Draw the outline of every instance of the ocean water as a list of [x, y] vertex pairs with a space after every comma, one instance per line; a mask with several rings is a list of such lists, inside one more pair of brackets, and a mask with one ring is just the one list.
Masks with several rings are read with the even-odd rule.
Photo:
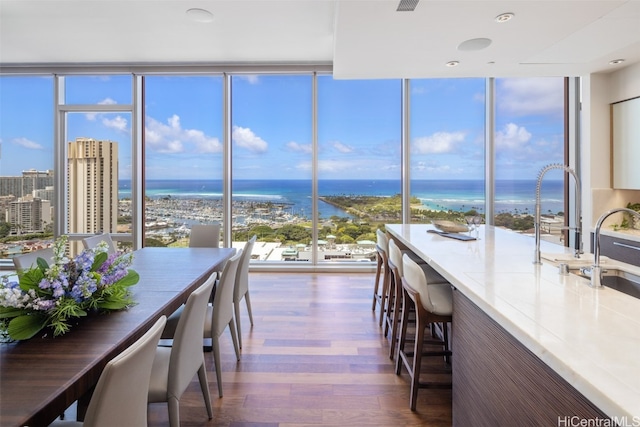
[[[484, 213], [484, 182], [480, 180], [413, 180], [411, 184], [411, 194], [419, 199], [426, 208], [437, 210], [467, 211], [473, 209]], [[312, 211], [311, 188], [311, 180], [235, 180], [233, 184], [233, 200], [246, 201], [265, 201], [286, 204], [292, 213], [303, 216], [310, 216]], [[222, 199], [222, 180], [147, 180], [146, 185], [146, 196], [152, 198], [160, 197]], [[317, 193], [321, 196], [354, 195], [391, 196], [401, 193], [401, 185], [399, 180], [319, 180]], [[497, 180], [495, 191], [496, 196], [495, 209], [496, 213], [506, 212], [519, 213], [534, 213], [536, 180], [501, 181]], [[542, 213], [557, 213], [563, 211], [563, 180], [549, 180], [543, 182], [541, 191]], [[343, 211], [319, 200], [319, 209], [321, 218], [328, 218], [333, 215], [346, 216]], [[130, 180], [120, 180], [119, 198], [131, 198]]]

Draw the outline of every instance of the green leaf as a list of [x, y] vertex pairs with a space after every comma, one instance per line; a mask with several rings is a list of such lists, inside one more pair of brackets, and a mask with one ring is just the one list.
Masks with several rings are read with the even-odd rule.
[[34, 268], [25, 270], [21, 273], [19, 278], [20, 288], [25, 291], [32, 289], [38, 290], [40, 281], [44, 278], [44, 273], [38, 268]]
[[9, 323], [7, 330], [11, 338], [17, 340], [26, 340], [31, 338], [44, 328], [46, 325], [46, 318], [39, 315], [23, 315], [14, 318]]
[[91, 271], [97, 271], [108, 258], [108, 254], [105, 252], [97, 252], [95, 256], [94, 261], [91, 268]]
[[37, 265], [38, 267], [41, 271], [43, 274], [49, 267], [49, 266], [46, 260], [40, 257], [38, 257], [37, 260]]
[[128, 270], [127, 275], [118, 281], [117, 284], [121, 286], [128, 287], [135, 285], [139, 280], [139, 275], [136, 271], [132, 270]]
[[27, 313], [27, 311], [23, 309], [12, 307], [0, 307], [0, 319], [5, 318], [13, 318]]

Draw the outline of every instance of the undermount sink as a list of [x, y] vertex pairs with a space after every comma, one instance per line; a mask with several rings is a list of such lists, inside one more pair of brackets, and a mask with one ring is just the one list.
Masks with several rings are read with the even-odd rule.
[[[621, 292], [636, 298], [640, 298], [640, 276], [629, 272], [613, 268], [604, 270], [603, 271], [602, 279], [601, 283], [607, 287]], [[589, 279], [589, 275], [578, 270], [571, 272], [581, 277]]]

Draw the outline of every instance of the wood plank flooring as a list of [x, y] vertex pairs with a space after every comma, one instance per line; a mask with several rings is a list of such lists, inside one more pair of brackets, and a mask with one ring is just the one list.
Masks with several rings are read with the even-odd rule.
[[[215, 418], [208, 420], [197, 378], [193, 381], [181, 400], [180, 415], [182, 427], [203, 426], [259, 427], [328, 426], [451, 426], [451, 390], [436, 390], [420, 389], [416, 413], [409, 410], [409, 377], [405, 370], [397, 377], [393, 363], [389, 358], [389, 344], [378, 324], [378, 309], [371, 311], [374, 274], [304, 273], [250, 273], [250, 293], [255, 325], [251, 328], [244, 301], [241, 309], [242, 341], [241, 361], [236, 362], [230, 335], [227, 330], [221, 337], [221, 351], [224, 397], [219, 399], [212, 353], [205, 353]], [[149, 426], [156, 427], [169, 425], [166, 404], [151, 404], [149, 411]], [[443, 371], [444, 363], [439, 359], [428, 363]]]

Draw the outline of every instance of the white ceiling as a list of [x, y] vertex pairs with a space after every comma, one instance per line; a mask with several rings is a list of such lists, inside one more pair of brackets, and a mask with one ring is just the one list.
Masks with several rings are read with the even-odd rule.
[[[580, 75], [612, 71], [640, 61], [640, 0], [522, 0], [490, 1], [420, 0], [414, 11], [397, 12], [398, 0], [0, 0], [0, 66], [103, 64], [143, 65], [164, 64], [332, 64], [335, 78], [391, 78]], [[491, 46], [478, 51], [459, 51], [457, 45], [472, 38], [490, 38]], [[185, 14], [189, 8], [204, 8], [213, 14], [212, 23], [195, 22]], [[515, 18], [499, 25], [493, 18], [504, 12], [514, 12]], [[608, 61], [620, 58], [627, 59], [622, 65], [612, 66]], [[454, 60], [461, 62], [457, 67], [446, 67], [445, 63]]]

